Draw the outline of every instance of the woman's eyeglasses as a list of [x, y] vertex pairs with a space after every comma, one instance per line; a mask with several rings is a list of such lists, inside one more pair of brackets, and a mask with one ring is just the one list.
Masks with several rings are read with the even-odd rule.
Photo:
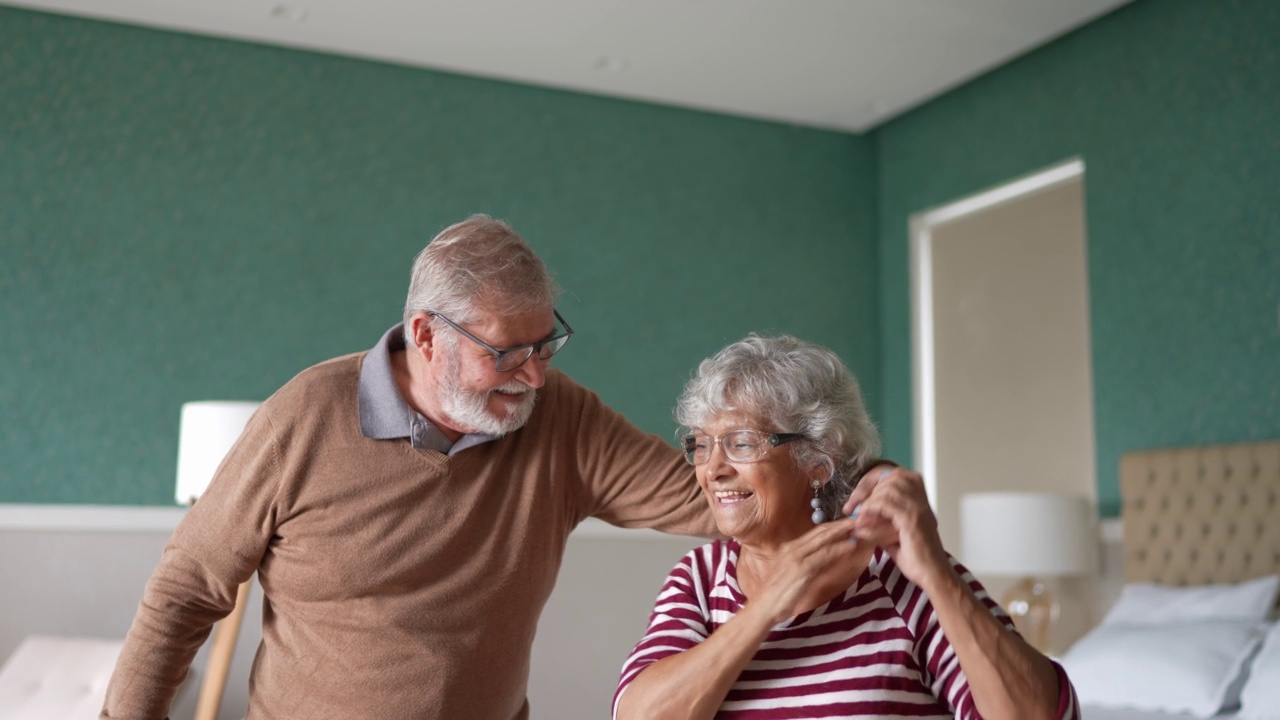
[[719, 443], [725, 458], [732, 462], [743, 463], [750, 463], [758, 461], [764, 457], [770, 448], [796, 440], [803, 439], [805, 435], [794, 433], [764, 433], [759, 431], [742, 429], [731, 431], [718, 436], [711, 436], [697, 432], [684, 435], [681, 440], [685, 459], [692, 465], [701, 465], [709, 460], [715, 444]]

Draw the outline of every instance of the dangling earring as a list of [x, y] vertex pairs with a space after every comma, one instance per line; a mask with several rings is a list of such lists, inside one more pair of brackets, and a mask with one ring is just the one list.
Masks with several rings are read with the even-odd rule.
[[814, 478], [811, 483], [814, 491], [814, 496], [809, 503], [813, 509], [811, 516], [812, 524], [817, 525], [824, 523], [827, 519], [826, 513], [822, 510], [822, 501], [819, 497], [821, 482]]

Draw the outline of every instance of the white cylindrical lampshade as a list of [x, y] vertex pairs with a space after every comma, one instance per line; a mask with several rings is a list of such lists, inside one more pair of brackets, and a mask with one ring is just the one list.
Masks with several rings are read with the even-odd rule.
[[1042, 577], [1080, 575], [1094, 571], [1098, 554], [1094, 519], [1090, 502], [1084, 497], [1047, 493], [1017, 492], [965, 494], [960, 501], [963, 547], [961, 561], [976, 574]]
[[185, 403], [181, 410], [177, 481], [175, 497], [178, 503], [184, 505], [191, 504], [201, 496], [211, 481], [216, 470], [243, 430], [249, 419], [260, 403], [243, 401], [199, 401]]

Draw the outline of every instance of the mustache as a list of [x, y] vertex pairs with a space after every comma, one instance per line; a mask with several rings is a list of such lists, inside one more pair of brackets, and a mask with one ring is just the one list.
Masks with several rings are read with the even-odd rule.
[[518, 380], [512, 380], [497, 387], [490, 390], [489, 392], [501, 392], [509, 394], [523, 394], [535, 390], [528, 385]]

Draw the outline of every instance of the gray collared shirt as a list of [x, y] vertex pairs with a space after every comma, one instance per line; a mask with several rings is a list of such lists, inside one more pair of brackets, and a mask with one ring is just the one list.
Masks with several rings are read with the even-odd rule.
[[399, 391], [394, 376], [391, 361], [391, 354], [406, 348], [402, 324], [397, 324], [385, 333], [377, 344], [367, 353], [361, 366], [358, 384], [358, 402], [360, 426], [363, 435], [371, 439], [385, 439], [408, 438], [414, 448], [425, 451], [435, 451], [451, 456], [468, 448], [497, 439], [497, 436], [478, 433], [466, 434], [453, 444], [433, 423], [410, 407]]

